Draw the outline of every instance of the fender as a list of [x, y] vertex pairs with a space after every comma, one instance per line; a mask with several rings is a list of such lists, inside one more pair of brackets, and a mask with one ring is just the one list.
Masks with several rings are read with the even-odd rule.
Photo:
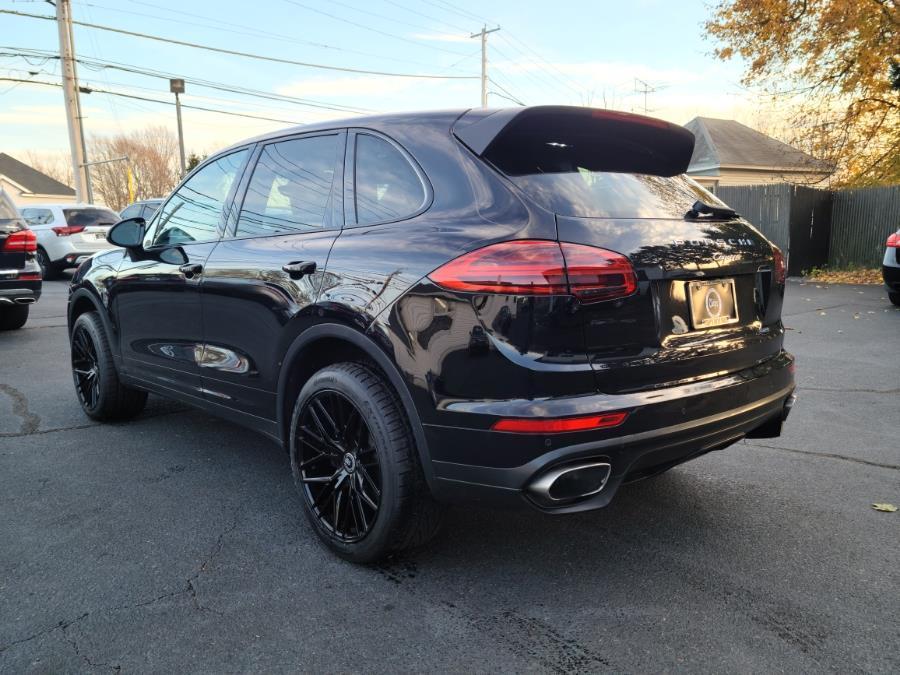
[[70, 334], [74, 323], [74, 319], [72, 313], [74, 307], [83, 299], [87, 299], [93, 306], [100, 318], [106, 333], [111, 352], [117, 361], [120, 356], [119, 342], [117, 338], [117, 334], [113, 326], [109, 316], [108, 310], [94, 292], [87, 287], [81, 286], [72, 292], [68, 302], [67, 311], [67, 321]]
[[[434, 478], [430, 455], [424, 433], [423, 426], [411, 396], [395, 364], [375, 342], [359, 331], [342, 324], [324, 323], [309, 328], [296, 338], [287, 351], [281, 363], [290, 364], [299, 352], [316, 341], [325, 338], [337, 338], [349, 343], [366, 353], [387, 376], [390, 383], [398, 395], [411, 426], [418, 454], [426, 480], [430, 488], [434, 486]], [[282, 367], [278, 380], [277, 403], [277, 419], [279, 434], [284, 427], [284, 400], [286, 393], [289, 368]], [[288, 439], [282, 438], [282, 444], [286, 443]]]

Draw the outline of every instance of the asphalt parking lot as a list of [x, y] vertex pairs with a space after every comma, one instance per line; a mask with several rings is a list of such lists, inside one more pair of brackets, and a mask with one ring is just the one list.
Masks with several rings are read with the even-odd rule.
[[461, 671], [593, 672], [597, 671], [900, 672], [900, 513], [875, 512], [872, 502], [900, 503], [900, 312], [889, 304], [881, 287], [789, 284], [785, 315], [788, 348], [798, 357], [799, 399], [782, 438], [740, 443], [628, 488], [604, 511], [563, 517], [462, 508], [451, 511], [441, 537], [426, 549], [376, 567], [353, 566], [325, 552], [303, 520], [285, 456], [273, 443], [224, 421], [154, 398], [141, 418], [127, 424], [99, 426], [80, 413], [69, 374], [65, 312], [66, 282], [49, 282], [25, 330], [0, 334], [0, 673], [24, 672]]

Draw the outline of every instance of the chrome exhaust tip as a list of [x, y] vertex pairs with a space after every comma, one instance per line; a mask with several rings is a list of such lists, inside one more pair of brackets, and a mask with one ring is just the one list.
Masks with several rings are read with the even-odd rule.
[[17, 304], [24, 305], [34, 304], [35, 299], [30, 297], [25, 297], [23, 298], [17, 298], [13, 301]]
[[608, 462], [598, 461], [585, 461], [554, 467], [540, 475], [526, 487], [528, 493], [535, 501], [544, 506], [558, 506], [595, 495], [602, 491], [608, 482], [611, 472], [611, 466]]

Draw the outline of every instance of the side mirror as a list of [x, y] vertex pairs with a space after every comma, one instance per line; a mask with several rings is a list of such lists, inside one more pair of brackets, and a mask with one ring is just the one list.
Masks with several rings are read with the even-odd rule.
[[120, 221], [110, 229], [107, 235], [107, 240], [114, 245], [131, 250], [143, 248], [143, 241], [146, 223], [143, 218], [138, 217]]

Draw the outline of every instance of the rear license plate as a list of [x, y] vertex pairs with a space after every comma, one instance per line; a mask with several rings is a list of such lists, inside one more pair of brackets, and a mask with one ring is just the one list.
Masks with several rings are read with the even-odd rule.
[[689, 282], [688, 287], [691, 310], [691, 316], [694, 329], [701, 329], [720, 326], [739, 322], [735, 296], [735, 283], [733, 279], [723, 279], [708, 281], [697, 281]]
[[94, 233], [93, 237], [95, 240], [106, 241], [107, 237], [107, 233], [105, 232]]

